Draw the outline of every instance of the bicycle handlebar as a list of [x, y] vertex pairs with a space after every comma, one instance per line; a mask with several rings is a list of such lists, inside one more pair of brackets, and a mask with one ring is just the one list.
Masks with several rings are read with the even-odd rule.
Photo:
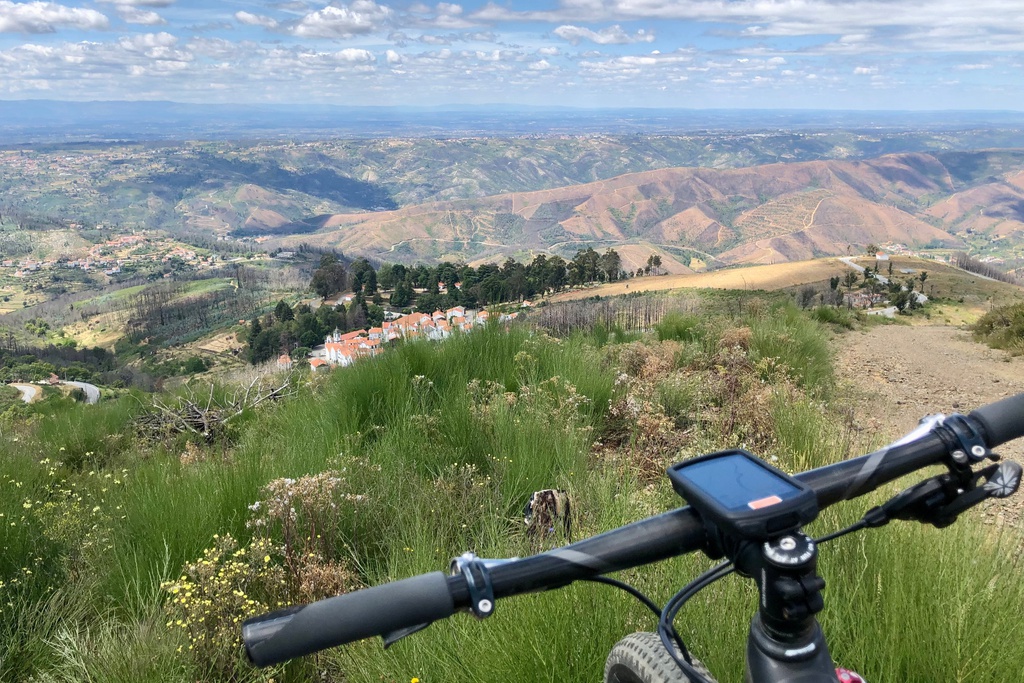
[[986, 444], [991, 448], [1014, 439], [1024, 436], [1024, 394], [1018, 394], [978, 408], [970, 413], [971, 417], [981, 423], [986, 439]]
[[[258, 666], [267, 666], [333, 646], [428, 624], [470, 607], [470, 589], [463, 575], [449, 576], [434, 572], [251, 618], [243, 624], [242, 635], [249, 659]], [[582, 579], [644, 565], [704, 548], [707, 534], [697, 514], [687, 506], [633, 523], [548, 552], [495, 565], [488, 570], [494, 597], [498, 598], [561, 587]], [[951, 430], [941, 428], [941, 420], [931, 430], [909, 441], [902, 440], [867, 455], [794, 475], [812, 487], [818, 499], [819, 510], [840, 501], [862, 496], [890, 481], [943, 460], [959, 446]], [[989, 449], [1024, 435], [1024, 393], [976, 409], [964, 418], [980, 432]]]
[[246, 621], [243, 627], [243, 636], [250, 659], [260, 667], [277, 663], [333, 646], [395, 631], [410, 626], [431, 622], [451, 616], [456, 611], [448, 585], [448, 577], [439, 571], [360, 590], [312, 603], [280, 610]]

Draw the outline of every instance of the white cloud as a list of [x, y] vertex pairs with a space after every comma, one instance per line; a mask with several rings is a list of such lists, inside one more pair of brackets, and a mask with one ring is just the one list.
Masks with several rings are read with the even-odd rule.
[[355, 63], [365, 63], [374, 62], [375, 58], [373, 54], [365, 49], [347, 48], [334, 53], [335, 57], [342, 62]]
[[551, 64], [546, 60], [542, 60], [535, 62], [530, 63], [527, 68], [532, 71], [545, 71], [549, 70], [553, 68]]
[[387, 64], [392, 65], [397, 65], [402, 63], [402, 57], [395, 51], [390, 49], [385, 52], [385, 56]]
[[975, 64], [961, 64], [954, 67], [958, 70], [983, 70], [992, 68], [992, 65], [987, 63], [979, 63]]
[[558, 47], [542, 47], [537, 50], [537, 54], [548, 57], [553, 56], [558, 56], [561, 52]]
[[681, 21], [735, 25], [739, 35], [761, 39], [786, 36], [819, 36], [827, 40], [840, 36], [832, 51], [865, 52], [926, 51], [931, 52], [1024, 51], [1024, 5], [1006, 0], [929, 0], [842, 0], [690, 0], [562, 0], [557, 9], [537, 11], [514, 11], [491, 2], [469, 17], [478, 21], [530, 21], [569, 24], [614, 21]]
[[140, 34], [122, 37], [118, 42], [121, 47], [127, 50], [137, 52], [143, 52], [154, 49], [164, 49], [172, 47], [177, 44], [179, 38], [167, 32]]
[[346, 38], [371, 33], [379, 29], [394, 13], [389, 7], [378, 4], [372, 0], [356, 0], [347, 6], [328, 6], [305, 16], [291, 29], [291, 33], [299, 37], [316, 38]]
[[108, 17], [95, 10], [69, 7], [51, 2], [39, 2], [15, 3], [8, 0], [0, 0], [0, 33], [14, 33], [37, 34], [52, 33], [61, 28], [70, 28], [83, 30], [108, 28], [109, 23]]
[[116, 8], [119, 15], [126, 23], [144, 25], [159, 25], [168, 23], [158, 13], [148, 10], [141, 9], [128, 5], [120, 5]]
[[437, 5], [435, 14], [432, 24], [440, 28], [457, 29], [468, 28], [477, 25], [475, 22], [469, 21], [463, 17], [463, 9], [460, 5], [442, 2]]
[[174, 4], [175, 0], [98, 0], [107, 4], [115, 4], [121, 6], [146, 7], [152, 7], [161, 8], [170, 6]]
[[237, 61], [258, 50], [256, 46], [250, 43], [238, 43], [219, 38], [196, 37], [189, 40], [187, 48], [195, 54], [218, 60], [230, 60]]
[[653, 52], [647, 55], [628, 55], [597, 61], [584, 60], [580, 62], [581, 68], [587, 71], [596, 72], [622, 72], [639, 73], [643, 70], [655, 68], [667, 67], [674, 68], [693, 59], [690, 54], [680, 52], [665, 54], [658, 52]]
[[276, 20], [270, 17], [262, 15], [258, 15], [245, 11], [238, 11], [233, 15], [237, 22], [247, 25], [260, 26], [270, 29], [276, 28], [279, 24]]
[[408, 25], [423, 28], [432, 28], [452, 30], [457, 29], [463, 29], [478, 26], [480, 22], [468, 19], [464, 15], [463, 6], [452, 3], [440, 2], [433, 8], [421, 3], [416, 3], [409, 7], [408, 11], [402, 18]]
[[476, 51], [461, 51], [460, 57], [475, 59], [480, 61], [493, 63], [514, 61], [521, 57], [521, 53], [507, 50], [494, 50], [487, 52], [478, 50]]
[[450, 45], [452, 42], [451, 37], [431, 35], [423, 35], [418, 38], [419, 42], [429, 45]]
[[863, 67], [859, 66], [854, 69], [853, 73], [856, 75], [872, 75], [877, 73], [878, 71], [877, 67]]
[[635, 34], [628, 34], [618, 24], [596, 32], [590, 29], [571, 25], [561, 25], [552, 32], [557, 36], [575, 45], [585, 40], [603, 45], [612, 44], [627, 44], [643, 42], [652, 42], [656, 39], [653, 33], [640, 29]]

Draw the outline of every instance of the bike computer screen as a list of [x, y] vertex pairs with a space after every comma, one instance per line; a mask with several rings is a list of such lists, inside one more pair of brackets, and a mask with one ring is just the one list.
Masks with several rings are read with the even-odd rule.
[[817, 502], [813, 491], [805, 484], [766, 463], [747, 451], [739, 449], [714, 453], [674, 465], [667, 471], [675, 489], [701, 516], [705, 522], [712, 524], [728, 535], [749, 540], [765, 540], [794, 530], [815, 518], [817, 513]]

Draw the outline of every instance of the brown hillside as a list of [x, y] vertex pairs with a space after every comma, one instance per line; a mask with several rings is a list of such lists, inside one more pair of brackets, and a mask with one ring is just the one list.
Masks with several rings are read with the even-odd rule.
[[955, 225], [961, 230], [969, 229], [996, 237], [1006, 236], [1015, 233], [1024, 232], [1024, 171], [1006, 175], [1006, 179], [976, 187], [955, 194], [935, 204], [926, 211], [927, 215]]
[[[962, 247], [960, 239], [926, 221], [955, 214], [959, 207], [941, 208], [937, 203], [928, 214], [916, 207], [955, 190], [952, 176], [936, 158], [923, 154], [900, 154], [863, 162], [825, 161], [769, 165], [739, 169], [676, 168], [647, 171], [576, 186], [525, 193], [511, 193], [481, 199], [438, 202], [383, 212], [337, 215], [328, 220], [320, 233], [281, 239], [280, 244], [307, 242], [339, 248], [346, 252], [407, 261], [444, 257], [471, 260], [536, 251], [555, 253], [571, 258], [579, 248], [656, 244], [664, 262], [671, 255], [661, 247], [689, 250], [726, 263], [766, 263], [842, 255], [871, 243], [900, 242], [916, 248], [931, 244]], [[1013, 191], [1024, 197], [1024, 189], [1004, 182], [1006, 212], [1013, 210]], [[688, 258], [677, 262], [685, 268]]]
[[261, 208], [257, 208], [252, 210], [245, 222], [244, 227], [275, 228], [292, 223], [289, 219], [277, 212], [269, 209]]

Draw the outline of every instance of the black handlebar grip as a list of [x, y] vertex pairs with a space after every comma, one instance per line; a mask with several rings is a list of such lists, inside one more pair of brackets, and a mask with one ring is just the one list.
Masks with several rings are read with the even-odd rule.
[[1018, 394], [988, 405], [983, 406], [971, 412], [970, 416], [978, 420], [984, 428], [987, 446], [991, 448], [1011, 440], [1024, 436], [1024, 394]]
[[249, 659], [258, 666], [268, 666], [330, 647], [392, 632], [404, 628], [428, 623], [451, 616], [455, 610], [445, 573], [434, 572], [365, 589], [305, 605], [280, 610], [244, 621], [242, 636]]

